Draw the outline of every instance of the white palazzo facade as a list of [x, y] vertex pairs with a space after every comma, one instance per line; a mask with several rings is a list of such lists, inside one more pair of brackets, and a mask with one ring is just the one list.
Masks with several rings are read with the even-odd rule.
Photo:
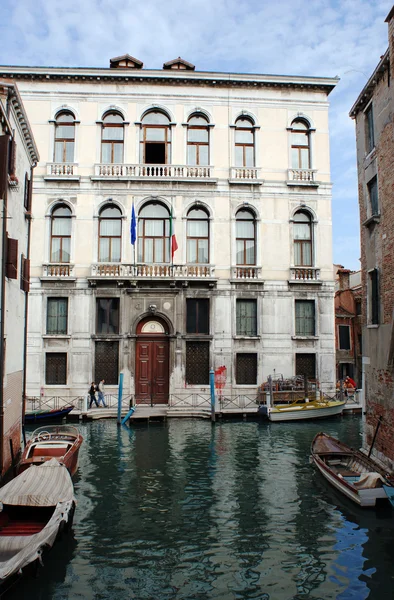
[[[163, 64], [163, 70], [143, 70], [141, 62], [127, 55], [111, 60], [110, 68], [0, 67], [0, 73], [17, 81], [42, 159], [35, 171], [33, 208], [29, 310], [27, 396], [84, 396], [91, 381], [105, 378], [107, 392], [116, 394], [119, 372], [124, 374], [123, 390], [136, 402], [171, 403], [190, 394], [209, 394], [209, 368], [221, 371], [225, 395], [253, 395], [270, 374], [289, 377], [300, 373], [318, 379], [323, 389], [332, 388], [335, 377], [334, 303], [328, 109], [328, 97], [338, 79], [199, 72], [182, 58]], [[133, 206], [135, 215], [135, 244], [131, 239]]]

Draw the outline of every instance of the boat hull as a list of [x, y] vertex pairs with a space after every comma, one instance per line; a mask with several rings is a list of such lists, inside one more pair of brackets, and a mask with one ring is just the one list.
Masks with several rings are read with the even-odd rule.
[[284, 405], [275, 407], [268, 409], [268, 415], [269, 420], [274, 422], [304, 420], [326, 418], [342, 414], [346, 402], [333, 402], [327, 405], [325, 404], [317, 407], [316, 403], [312, 404], [307, 403], [301, 407], [298, 405], [293, 407]]
[[66, 417], [74, 408], [74, 406], [70, 406], [60, 409], [54, 409], [46, 411], [38, 410], [25, 413], [25, 422], [30, 423], [40, 421], [52, 421], [62, 419]]

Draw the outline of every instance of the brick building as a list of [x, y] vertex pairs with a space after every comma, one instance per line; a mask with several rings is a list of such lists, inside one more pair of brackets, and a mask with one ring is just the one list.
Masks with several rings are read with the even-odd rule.
[[335, 316], [336, 338], [336, 364], [337, 380], [344, 380], [348, 375], [355, 380], [358, 388], [362, 388], [362, 338], [361, 315], [362, 293], [360, 271], [353, 272], [340, 266], [336, 271], [337, 275], [335, 297]]
[[349, 113], [355, 120], [356, 130], [359, 201], [361, 228], [361, 253], [363, 300], [363, 362], [366, 409], [366, 446], [370, 444], [379, 417], [383, 417], [383, 423], [374, 447], [377, 456], [383, 460], [394, 461], [394, 171], [393, 167], [394, 153], [394, 96], [393, 92], [394, 58], [394, 6], [387, 17], [389, 46]]

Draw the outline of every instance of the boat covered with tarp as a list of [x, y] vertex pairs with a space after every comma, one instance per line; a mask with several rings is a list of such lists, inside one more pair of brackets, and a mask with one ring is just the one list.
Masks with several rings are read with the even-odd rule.
[[71, 525], [75, 506], [74, 490], [70, 474], [65, 466], [54, 459], [38, 467], [34, 466], [26, 470], [0, 489], [0, 584], [6, 585], [8, 580], [14, 576], [20, 575], [29, 565], [42, 563], [42, 552], [52, 546], [60, 531]]

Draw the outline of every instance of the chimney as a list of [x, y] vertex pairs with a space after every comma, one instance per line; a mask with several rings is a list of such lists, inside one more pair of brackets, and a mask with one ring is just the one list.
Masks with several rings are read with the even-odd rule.
[[339, 290], [346, 290], [350, 288], [350, 272], [352, 272], [348, 269], [347, 269], [342, 268], [338, 269], [337, 273], [339, 280]]
[[390, 71], [391, 79], [394, 74], [394, 6], [393, 6], [385, 20], [388, 24], [388, 39], [389, 45]]

